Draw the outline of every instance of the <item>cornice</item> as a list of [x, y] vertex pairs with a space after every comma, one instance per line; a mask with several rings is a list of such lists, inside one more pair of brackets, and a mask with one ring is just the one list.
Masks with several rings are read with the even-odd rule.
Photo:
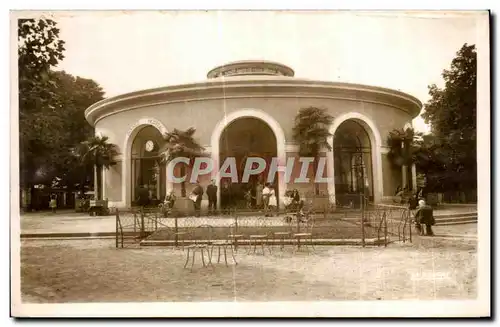
[[125, 111], [156, 105], [184, 102], [242, 98], [317, 98], [356, 101], [375, 103], [396, 108], [404, 111], [412, 117], [416, 117], [420, 112], [422, 104], [418, 99], [408, 94], [395, 90], [379, 87], [357, 84], [318, 81], [278, 76], [241, 76], [228, 78], [216, 78], [197, 83], [178, 85], [138, 91], [109, 98], [96, 103], [88, 108], [85, 112], [86, 119], [93, 125], [102, 118]]

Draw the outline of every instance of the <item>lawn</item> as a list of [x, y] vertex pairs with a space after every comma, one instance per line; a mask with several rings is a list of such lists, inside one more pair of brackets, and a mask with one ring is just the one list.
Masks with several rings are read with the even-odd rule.
[[347, 300], [446, 299], [472, 299], [476, 297], [477, 256], [475, 241], [456, 241], [428, 238], [421, 238], [414, 244], [392, 244], [388, 247], [318, 246], [313, 254], [295, 253], [289, 247], [282, 251], [276, 249], [272, 255], [249, 255], [242, 249], [237, 254], [238, 265], [215, 264], [214, 267], [202, 268], [198, 259], [193, 270], [183, 268], [186, 252], [168, 247], [114, 249], [114, 241], [109, 240], [47, 241], [23, 240], [21, 250], [21, 291], [25, 302], [51, 303], [74, 302], [179, 301], [302, 301]]
[[[228, 235], [232, 233], [240, 234], [246, 236], [257, 234], [270, 234], [278, 232], [286, 232], [297, 233], [297, 227], [295, 223], [290, 226], [282, 224], [276, 224], [268, 226], [253, 226], [248, 223], [238, 226], [238, 230], [231, 230], [226, 226], [215, 226], [211, 229], [192, 227], [181, 227], [177, 230], [188, 232], [188, 239], [192, 239], [196, 240], [203, 239], [212, 239], [216, 240], [227, 239]], [[362, 234], [361, 226], [352, 222], [340, 220], [323, 220], [317, 219], [312, 229], [312, 234], [315, 239], [362, 239]], [[148, 239], [153, 240], [175, 240], [174, 228], [159, 228], [159, 230], [151, 235]], [[369, 227], [365, 227], [365, 238], [377, 238], [377, 232], [375, 228]], [[309, 230], [301, 224], [300, 232], [306, 232]], [[382, 232], [379, 237], [384, 237]]]

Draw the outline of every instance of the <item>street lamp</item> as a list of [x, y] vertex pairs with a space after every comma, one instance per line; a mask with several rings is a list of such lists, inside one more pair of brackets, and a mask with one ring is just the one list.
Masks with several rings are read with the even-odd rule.
[[364, 173], [365, 168], [363, 159], [363, 155], [362, 150], [355, 156], [354, 169], [355, 167], [356, 177], [356, 186], [358, 189], [360, 197], [360, 208], [363, 209], [364, 205], [365, 182]]
[[[408, 190], [412, 190], [412, 178], [411, 178], [413, 170], [413, 166], [411, 154], [411, 143], [413, 139], [413, 126], [409, 122], [404, 125], [403, 131], [404, 129], [404, 134], [402, 142], [403, 167], [403, 172], [404, 184]], [[410, 168], [411, 172], [408, 171], [408, 168]]]

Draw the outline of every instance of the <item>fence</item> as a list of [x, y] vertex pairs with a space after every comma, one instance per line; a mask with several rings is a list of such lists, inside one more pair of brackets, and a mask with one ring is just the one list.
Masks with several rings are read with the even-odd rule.
[[265, 233], [271, 239], [277, 234], [285, 234], [292, 236], [297, 233], [311, 233], [316, 241], [320, 244], [330, 244], [332, 240], [358, 241], [364, 246], [368, 244], [385, 245], [397, 239], [404, 242], [411, 241], [410, 211], [405, 207], [391, 205], [371, 204], [364, 198], [358, 200], [362, 205], [355, 207], [338, 208], [334, 213], [327, 210], [317, 211], [311, 207], [307, 207], [300, 213], [294, 211], [277, 213], [272, 216], [267, 216], [262, 212], [246, 210], [232, 210], [229, 214], [213, 216], [190, 217], [166, 216], [160, 209], [140, 209], [116, 210], [116, 247], [124, 247], [128, 244], [136, 244], [145, 239], [161, 241], [168, 241], [177, 246], [193, 240], [203, 239], [205, 235], [197, 233], [199, 225], [209, 225], [213, 227], [212, 239], [226, 240], [230, 234], [237, 234], [245, 236]]
[[412, 242], [411, 213], [407, 207], [394, 205], [382, 204], [369, 204], [368, 208], [365, 211], [363, 221], [365, 226], [369, 226], [376, 229], [377, 233], [377, 238], [380, 239], [382, 234], [383, 236], [385, 247], [389, 241], [393, 240], [397, 237], [398, 241], [406, 242], [407, 241]]

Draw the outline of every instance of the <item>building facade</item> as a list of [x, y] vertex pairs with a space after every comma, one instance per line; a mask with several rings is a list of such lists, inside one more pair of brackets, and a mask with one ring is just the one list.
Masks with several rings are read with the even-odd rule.
[[[218, 167], [229, 157], [235, 157], [238, 166], [243, 165], [247, 157], [264, 157], [267, 163], [276, 157], [278, 169], [275, 186], [281, 200], [287, 190], [297, 189], [304, 194], [311, 190], [311, 184], [294, 182], [301, 170], [298, 158], [298, 146], [291, 137], [295, 116], [302, 107], [324, 107], [334, 119], [330, 129], [332, 135], [329, 139], [332, 150], [323, 149], [322, 155], [325, 166], [324, 177], [330, 177], [327, 182], [319, 184], [320, 192], [328, 197], [332, 205], [341, 202], [344, 194], [355, 194], [363, 187], [372, 201], [381, 202], [393, 195], [398, 186], [403, 187], [404, 174], [411, 172], [415, 173], [415, 169], [394, 169], [387, 157], [389, 150], [386, 141], [390, 131], [409, 125], [420, 112], [422, 105], [416, 97], [394, 90], [371, 86], [296, 78], [292, 69], [282, 64], [265, 61], [240, 61], [213, 68], [203, 82], [170, 86], [130, 93], [106, 99], [91, 106], [85, 112], [86, 120], [95, 127], [95, 134], [109, 136], [109, 142], [117, 145], [121, 154], [116, 165], [102, 172], [103, 176], [102, 195], [109, 200], [111, 206], [128, 207], [133, 204], [139, 185], [146, 185], [154, 198], [162, 199], [171, 188], [180, 195], [180, 184], [169, 182], [166, 166], [161, 160], [159, 150], [162, 146], [166, 133], [175, 129], [184, 130], [193, 126], [196, 130], [195, 137]], [[220, 187], [218, 168], [210, 173], [199, 177], [201, 184], [207, 185], [213, 178]], [[282, 171], [290, 158], [296, 158], [290, 182]], [[188, 176], [187, 193], [193, 187]]]

